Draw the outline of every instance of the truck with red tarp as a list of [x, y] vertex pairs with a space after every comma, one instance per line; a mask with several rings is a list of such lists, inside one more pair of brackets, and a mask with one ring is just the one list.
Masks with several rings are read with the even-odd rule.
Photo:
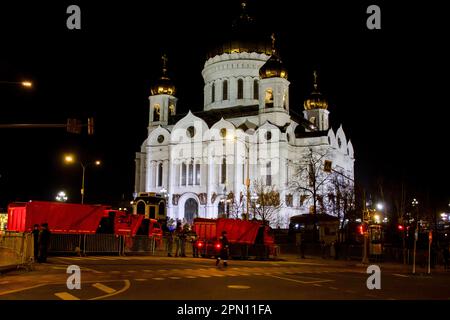
[[274, 237], [269, 226], [257, 220], [246, 220], [222, 218], [215, 219], [199, 218], [195, 218], [192, 230], [196, 233], [197, 237], [196, 245], [202, 257], [207, 257], [216, 256], [220, 253], [221, 245], [219, 239], [223, 231], [227, 231], [227, 236], [229, 243], [229, 253], [231, 257], [236, 258], [246, 259], [250, 257], [267, 258], [275, 253]]
[[137, 235], [162, 236], [162, 231], [160, 226], [155, 219], [147, 219], [142, 215], [134, 215], [124, 211], [111, 209], [111, 206], [104, 205], [77, 204], [56, 202], [34, 201], [27, 202], [18, 202], [9, 204], [8, 209], [8, 231], [21, 232], [30, 232], [33, 228], [34, 224], [48, 223], [49, 228], [52, 233], [61, 234], [93, 234], [100, 233], [105, 234], [128, 235], [133, 236]]

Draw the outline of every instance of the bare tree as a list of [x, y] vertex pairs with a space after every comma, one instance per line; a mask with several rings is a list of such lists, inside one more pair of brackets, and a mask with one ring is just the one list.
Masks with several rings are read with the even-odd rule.
[[345, 177], [342, 172], [335, 171], [330, 174], [330, 182], [328, 185], [328, 201], [330, 209], [339, 220], [340, 222], [338, 241], [342, 243], [345, 227], [345, 223], [347, 219], [352, 220], [356, 219], [356, 208], [355, 189], [353, 181]]
[[317, 223], [318, 203], [320, 206], [321, 212], [325, 212], [326, 209], [324, 203], [324, 194], [323, 190], [326, 182], [330, 179], [330, 174], [324, 173], [323, 168], [324, 162], [329, 153], [325, 151], [322, 152], [314, 151], [311, 147], [308, 154], [307, 152], [300, 160], [300, 162], [295, 170], [289, 186], [292, 191], [298, 193], [302, 199], [311, 199], [312, 203], [312, 209], [314, 216], [314, 238], [316, 241], [317, 229]]
[[282, 204], [279, 193], [276, 189], [274, 185], [266, 185], [262, 179], [256, 179], [253, 184], [252, 193], [257, 196], [256, 200], [253, 206], [254, 212], [254, 217], [261, 219], [264, 223], [268, 222], [269, 224], [274, 225], [279, 221], [279, 212], [282, 206]]
[[236, 199], [234, 196], [232, 196], [230, 206], [229, 213], [230, 211], [230, 218], [239, 219], [243, 218], [245, 200], [244, 202], [244, 196], [242, 192], [240, 192], [239, 198]]

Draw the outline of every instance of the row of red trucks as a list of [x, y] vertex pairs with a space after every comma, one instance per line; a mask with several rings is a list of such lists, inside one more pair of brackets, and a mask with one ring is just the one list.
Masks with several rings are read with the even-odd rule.
[[15, 232], [30, 232], [35, 224], [47, 223], [51, 232], [61, 234], [89, 234], [102, 233], [133, 236], [137, 235], [162, 236], [162, 230], [160, 224], [154, 219], [145, 219], [144, 215], [135, 215], [124, 211], [112, 209], [110, 206], [102, 205], [94, 205], [36, 201], [28, 201], [30, 202], [12, 203], [8, 206], [8, 217], [7, 230]]
[[[8, 219], [7, 230], [15, 232], [30, 232], [35, 224], [47, 223], [51, 232], [58, 234], [110, 234], [131, 236], [142, 235], [162, 239], [163, 233], [161, 223], [155, 219], [146, 218], [144, 214], [133, 214], [126, 211], [112, 209], [110, 206], [102, 205], [73, 204], [57, 202], [30, 201], [23, 203], [11, 203], [8, 208]], [[274, 238], [269, 227], [259, 221], [250, 221], [234, 219], [217, 219], [195, 218], [191, 229], [196, 235], [195, 245], [203, 257], [216, 256], [221, 249], [219, 239], [222, 231], [226, 231], [230, 246], [230, 255], [234, 257], [261, 256], [267, 256], [273, 254]]]

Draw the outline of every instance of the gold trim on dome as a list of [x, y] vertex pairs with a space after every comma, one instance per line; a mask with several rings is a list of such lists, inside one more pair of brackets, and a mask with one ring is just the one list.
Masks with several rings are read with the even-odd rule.
[[323, 109], [327, 109], [328, 107], [328, 103], [327, 101], [318, 90], [318, 76], [317, 71], [314, 71], [313, 74], [314, 79], [313, 82], [313, 91], [310, 95], [304, 102], [304, 106], [305, 110]]

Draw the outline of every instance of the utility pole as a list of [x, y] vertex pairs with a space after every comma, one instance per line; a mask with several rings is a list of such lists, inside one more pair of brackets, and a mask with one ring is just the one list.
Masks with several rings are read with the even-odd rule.
[[[368, 234], [368, 229], [364, 230], [363, 228], [364, 238], [364, 242], [363, 255], [362, 263], [364, 264], [368, 264], [367, 246]], [[363, 191], [363, 215], [362, 219], [363, 227], [366, 223], [366, 214], [367, 210], [366, 205], [366, 197], [365, 188]]]

